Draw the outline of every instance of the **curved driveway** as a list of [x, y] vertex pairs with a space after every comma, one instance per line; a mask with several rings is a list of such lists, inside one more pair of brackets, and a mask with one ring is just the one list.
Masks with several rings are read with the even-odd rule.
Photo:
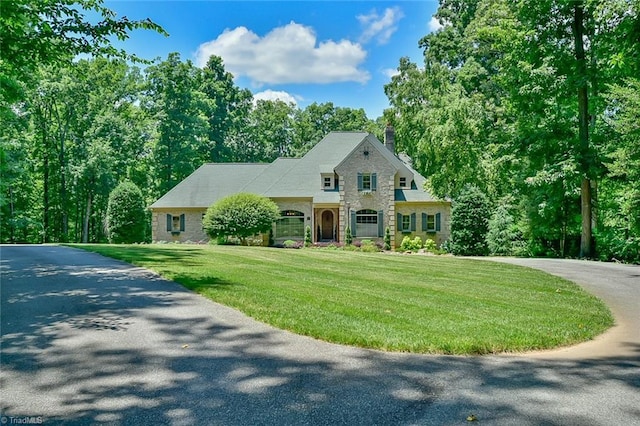
[[94, 254], [56, 246], [1, 246], [1, 332], [0, 411], [6, 423], [25, 416], [41, 416], [45, 424], [303, 425], [465, 425], [467, 416], [474, 414], [480, 424], [529, 425], [640, 425], [640, 344], [637, 308], [640, 304], [640, 267], [587, 262], [515, 260], [572, 278], [609, 303], [620, 325], [594, 342], [548, 353], [523, 356], [460, 357], [386, 353], [325, 343], [269, 327], [226, 307], [218, 305], [149, 272]]

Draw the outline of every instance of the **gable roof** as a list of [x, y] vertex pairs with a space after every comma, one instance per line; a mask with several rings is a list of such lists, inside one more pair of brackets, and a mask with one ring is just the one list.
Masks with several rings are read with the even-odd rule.
[[425, 179], [408, 164], [388, 150], [374, 135], [363, 132], [331, 132], [301, 158], [279, 158], [271, 163], [209, 163], [203, 165], [150, 206], [150, 208], [206, 208], [219, 199], [240, 192], [251, 192], [271, 198], [311, 198], [316, 203], [338, 203], [340, 199], [338, 191], [326, 191], [321, 188], [320, 173], [331, 173], [342, 164], [351, 153], [367, 141], [380, 152], [396, 170], [413, 176], [417, 189], [399, 189], [395, 191], [395, 200], [400, 201], [435, 201], [431, 194], [422, 189]]

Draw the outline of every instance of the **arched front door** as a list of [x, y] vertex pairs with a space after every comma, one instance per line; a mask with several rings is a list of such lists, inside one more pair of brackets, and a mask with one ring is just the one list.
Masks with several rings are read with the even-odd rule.
[[333, 212], [329, 210], [325, 210], [322, 214], [322, 220], [321, 218], [322, 226], [321, 224], [322, 229], [321, 238], [324, 240], [334, 240], [334, 216]]

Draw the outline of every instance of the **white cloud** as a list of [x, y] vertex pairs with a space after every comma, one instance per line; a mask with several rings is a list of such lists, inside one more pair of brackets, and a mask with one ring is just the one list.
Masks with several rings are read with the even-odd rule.
[[358, 21], [365, 27], [360, 39], [361, 42], [365, 43], [375, 38], [379, 44], [386, 44], [394, 33], [398, 28], [397, 24], [403, 16], [402, 11], [397, 7], [385, 9], [384, 14], [381, 16], [374, 10], [367, 15], [361, 15], [357, 16]]
[[360, 44], [344, 40], [336, 42], [332, 40], [318, 42], [315, 34], [312, 28], [292, 22], [284, 26], [275, 28], [262, 38], [244, 26], [233, 29], [227, 29], [215, 39], [200, 45], [195, 53], [197, 66], [204, 66], [211, 55], [216, 55], [223, 58], [226, 70], [237, 76], [247, 76], [257, 88], [263, 84], [310, 83], [328, 83], [352, 81], [364, 83], [371, 77], [368, 72], [359, 68], [367, 54]]
[[435, 16], [432, 16], [428, 24], [429, 31], [431, 32], [435, 32], [442, 28], [443, 28], [443, 26]]
[[274, 101], [279, 100], [284, 102], [288, 104], [292, 103], [297, 107], [297, 98], [287, 92], [283, 91], [275, 91], [271, 89], [260, 92], [253, 95], [254, 102], [257, 102], [259, 100], [267, 100]]
[[400, 74], [399, 70], [396, 68], [386, 68], [381, 71], [383, 75], [390, 79], [394, 76]]

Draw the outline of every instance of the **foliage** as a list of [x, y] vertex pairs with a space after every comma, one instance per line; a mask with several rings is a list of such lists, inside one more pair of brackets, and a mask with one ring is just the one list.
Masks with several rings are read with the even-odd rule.
[[108, 202], [106, 220], [106, 225], [109, 242], [117, 244], [124, 244], [144, 242], [146, 226], [145, 203], [141, 191], [136, 185], [128, 181], [120, 183], [110, 194]]
[[385, 231], [384, 237], [383, 248], [385, 250], [391, 250], [391, 237], [390, 228], [386, 226]]
[[518, 231], [513, 218], [508, 209], [501, 205], [497, 207], [488, 223], [487, 243], [489, 252], [493, 255], [499, 255], [508, 256], [516, 254], [516, 244], [518, 240]]
[[437, 246], [435, 241], [429, 238], [427, 238], [424, 242], [423, 248], [427, 251], [430, 252], [436, 252], [437, 250]]
[[208, 235], [213, 238], [220, 236], [232, 236], [240, 239], [241, 244], [245, 245], [247, 238], [256, 234], [268, 232], [280, 214], [278, 206], [268, 198], [250, 193], [239, 193], [224, 198], [211, 205], [207, 210], [203, 222], [203, 226]]
[[400, 247], [402, 251], [416, 251], [420, 250], [423, 246], [423, 244], [422, 239], [418, 236], [412, 239], [409, 235], [403, 237], [403, 239]]
[[312, 236], [311, 229], [309, 225], [307, 225], [305, 229], [304, 239], [304, 243], [305, 247], [307, 247], [311, 246], [312, 242]]
[[[2, 70], [0, 81], [0, 107], [5, 108], [22, 96], [21, 83], [25, 82], [39, 65], [50, 65], [69, 64], [77, 55], [86, 54], [111, 57], [133, 58], [112, 45], [112, 39], [124, 40], [128, 38], [130, 32], [139, 28], [152, 30], [168, 35], [161, 27], [148, 19], [132, 21], [125, 17], [116, 18], [115, 13], [103, 5], [103, 0], [41, 0], [36, 2], [28, 0], [11, 0], [0, 3], [0, 36], [1, 44], [0, 63]], [[96, 15], [89, 20], [89, 13]]]
[[352, 245], [353, 241], [353, 239], [350, 227], [348, 225], [345, 230], [345, 244], [348, 246]]
[[[612, 325], [613, 319], [605, 305], [573, 283], [533, 269], [491, 262], [439, 256], [398, 256], [328, 250], [277, 250], [255, 247], [176, 245], [110, 246], [81, 245], [86, 248], [151, 269], [215, 301], [237, 309], [258, 320], [294, 332], [337, 343], [394, 351], [431, 353], [476, 354], [522, 351], [564, 346], [591, 339]], [[433, 271], [425, 280], [425, 271]]]
[[488, 198], [477, 187], [471, 186], [466, 186], [453, 204], [451, 215], [451, 242], [450, 246], [452, 254], [467, 256], [487, 255], [488, 250], [486, 239], [490, 212]]
[[363, 252], [370, 253], [374, 253], [379, 251], [378, 246], [371, 240], [361, 240], [360, 243], [360, 250]]

